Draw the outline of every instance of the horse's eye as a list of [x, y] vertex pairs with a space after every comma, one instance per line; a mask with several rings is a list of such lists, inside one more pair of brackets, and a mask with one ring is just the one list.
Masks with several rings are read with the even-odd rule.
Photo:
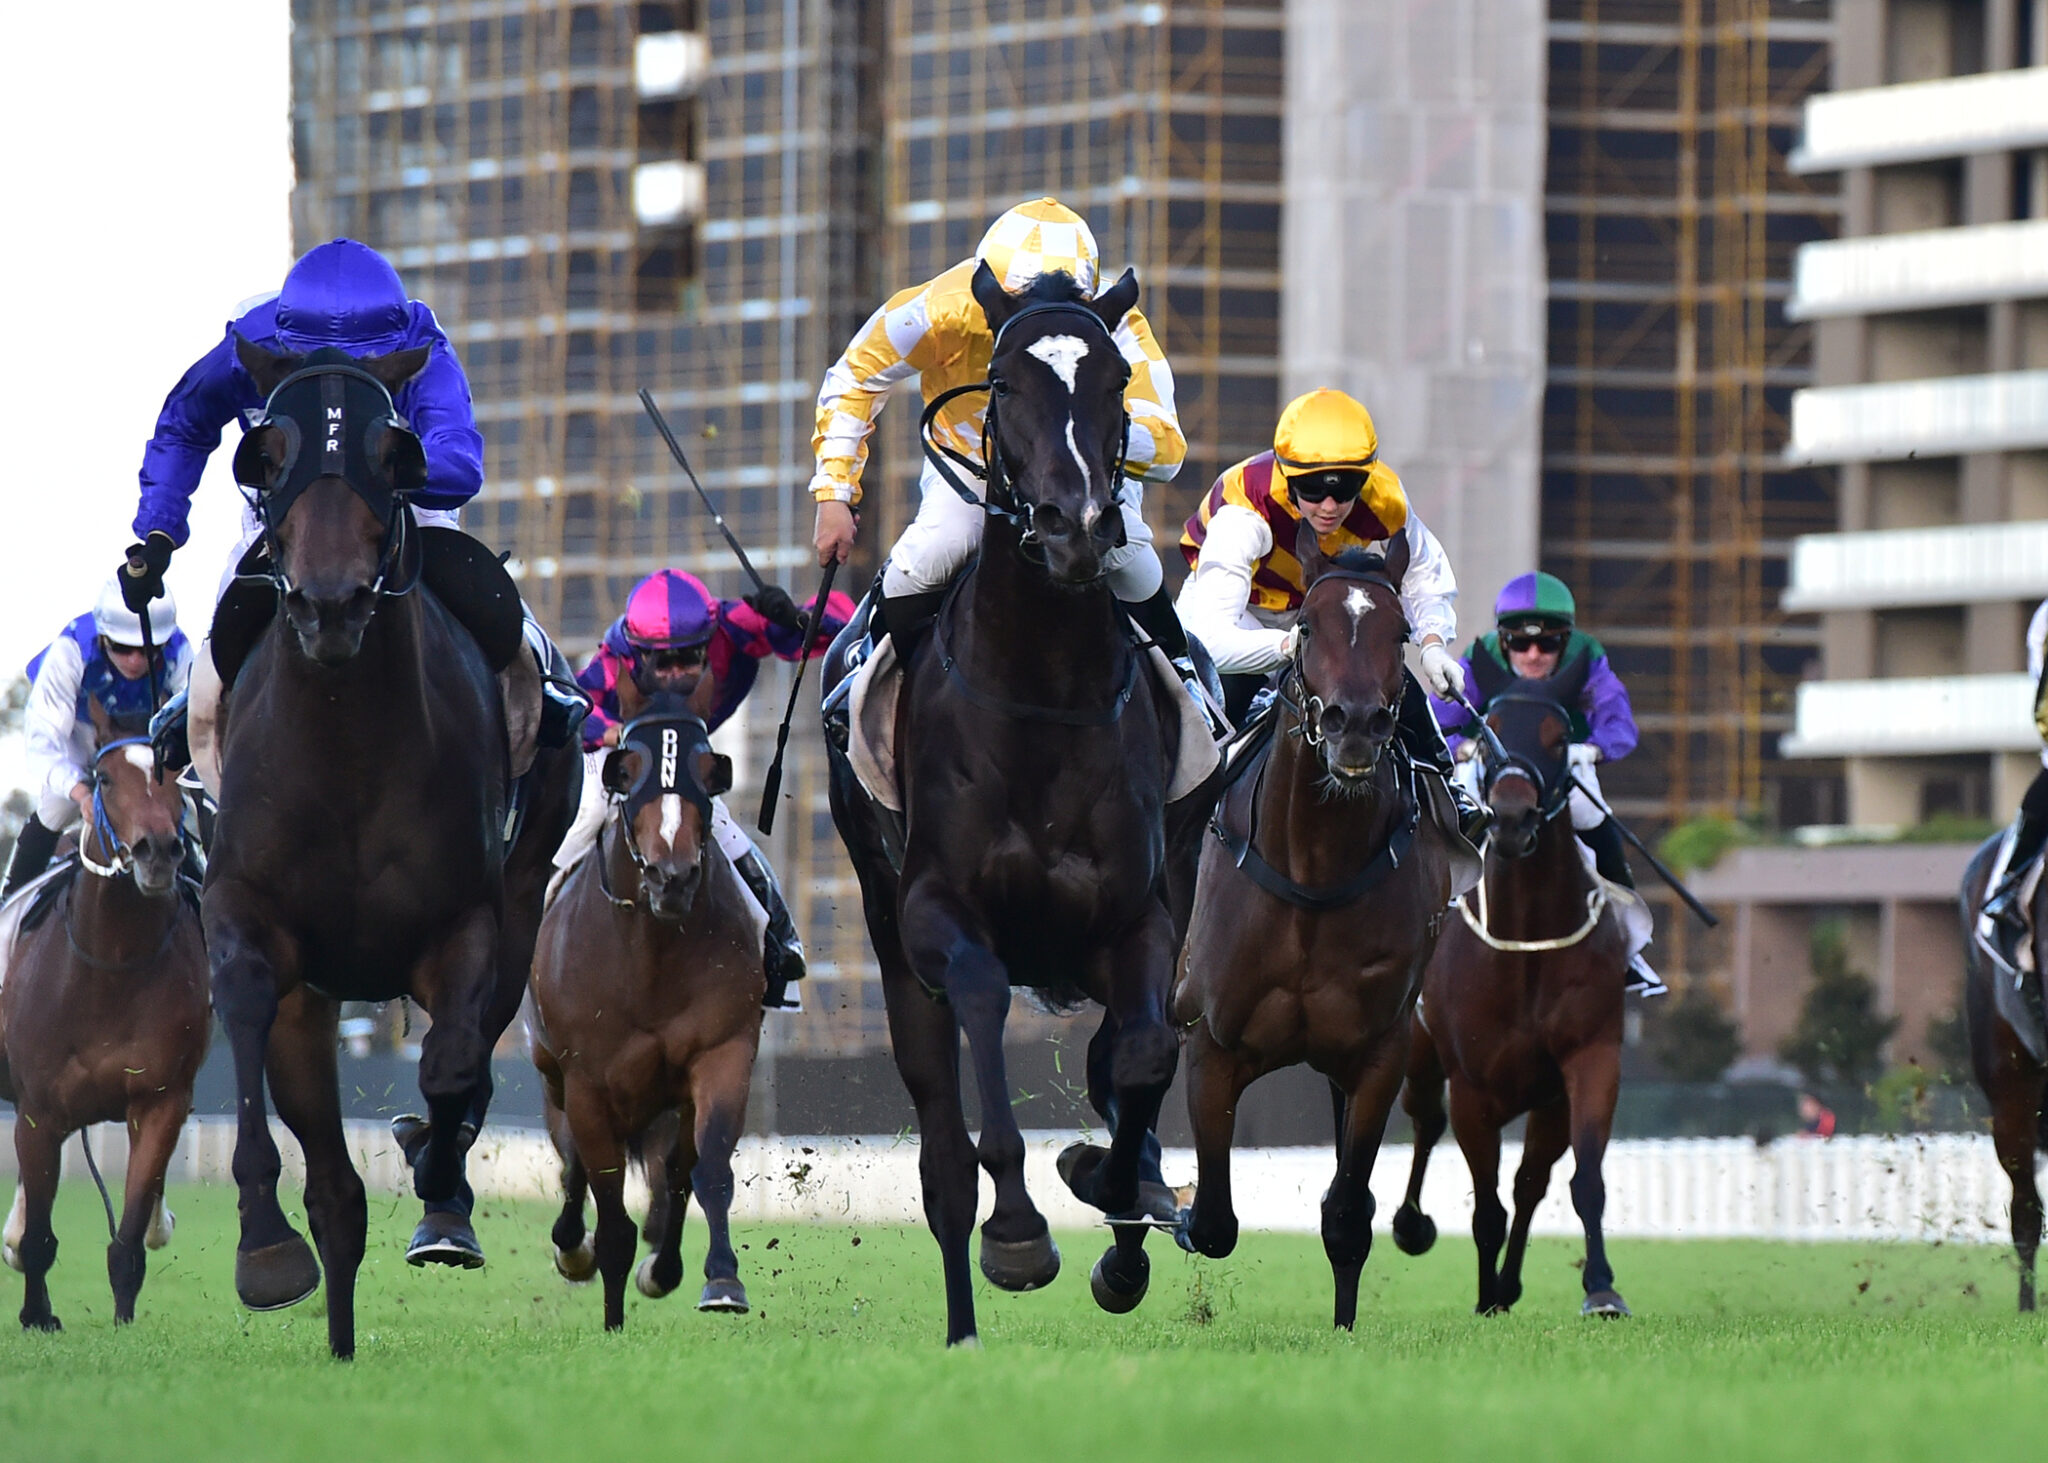
[[1007, 397], [1010, 393], [1010, 385], [1004, 377], [990, 376], [990, 388], [993, 394], [998, 397]]

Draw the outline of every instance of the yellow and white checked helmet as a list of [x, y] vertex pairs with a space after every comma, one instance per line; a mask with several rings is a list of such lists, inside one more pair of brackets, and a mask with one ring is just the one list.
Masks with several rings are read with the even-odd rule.
[[1091, 298], [1097, 289], [1098, 244], [1084, 219], [1053, 198], [1044, 197], [1012, 207], [992, 224], [976, 250], [977, 258], [987, 263], [1009, 294], [1025, 290], [1042, 273], [1064, 269]]

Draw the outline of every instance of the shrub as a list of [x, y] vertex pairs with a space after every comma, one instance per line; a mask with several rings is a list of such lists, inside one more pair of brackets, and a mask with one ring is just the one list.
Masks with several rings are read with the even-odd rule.
[[1825, 921], [1815, 926], [1809, 943], [1813, 982], [1803, 1003], [1798, 1024], [1779, 1049], [1780, 1056], [1815, 1084], [1838, 1083], [1859, 1089], [1874, 1080], [1882, 1069], [1882, 1049], [1898, 1027], [1898, 1018], [1880, 1016], [1875, 1009], [1875, 989], [1866, 975], [1849, 968], [1846, 928], [1841, 921]]
[[1651, 1028], [1647, 1042], [1652, 1057], [1668, 1076], [1681, 1082], [1711, 1082], [1719, 1079], [1741, 1052], [1740, 1031], [1702, 981], [1691, 982], [1681, 996], [1676, 997]]
[[1660, 859], [1677, 870], [1686, 871], [1712, 869], [1729, 850], [1755, 841], [1755, 832], [1746, 825], [1721, 818], [1702, 817], [1679, 824], [1667, 832], [1659, 842], [1657, 850]]

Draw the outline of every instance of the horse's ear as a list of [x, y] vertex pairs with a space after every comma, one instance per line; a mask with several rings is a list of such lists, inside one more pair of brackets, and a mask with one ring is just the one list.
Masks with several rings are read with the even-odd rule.
[[1328, 560], [1321, 550], [1318, 536], [1305, 515], [1298, 523], [1294, 553], [1302, 568], [1302, 587], [1304, 592], [1328, 570]]
[[95, 733], [95, 743], [100, 746], [112, 739], [113, 733], [112, 719], [103, 704], [95, 697], [87, 697], [89, 719]]
[[260, 394], [267, 398], [281, 382], [302, 364], [304, 356], [273, 353], [235, 332], [235, 350], [237, 359], [255, 383]]
[[427, 468], [423, 447], [416, 434], [387, 420], [373, 430], [371, 451], [382, 479], [398, 492], [412, 493], [426, 486]]
[[1394, 532], [1387, 544], [1385, 553], [1386, 573], [1389, 580], [1398, 587], [1403, 584], [1412, 559], [1412, 547], [1405, 528]]
[[971, 292], [983, 311], [992, 332], [999, 331], [1015, 312], [1017, 303], [1006, 290], [985, 259], [978, 263], [971, 282]]
[[612, 749], [604, 759], [601, 774], [602, 785], [607, 793], [616, 797], [623, 797], [630, 791], [635, 780], [632, 761], [636, 753], [634, 749], [621, 747]]
[[703, 790], [711, 797], [721, 796], [730, 791], [733, 785], [734, 769], [730, 757], [714, 753], [709, 757], [708, 772], [702, 779]]
[[237, 447], [232, 462], [232, 472], [236, 483], [248, 488], [267, 491], [277, 486], [289, 467], [291, 436], [279, 419], [246, 431]]
[[1116, 283], [1097, 295], [1091, 307], [1109, 330], [1114, 332], [1137, 302], [1140, 291], [1138, 279], [1134, 269], [1127, 267]]
[[398, 387], [415, 375], [424, 367], [431, 352], [431, 345], [426, 345], [392, 352], [382, 356], [361, 358], [355, 363], [363, 370], [375, 378], [389, 391], [395, 392]]

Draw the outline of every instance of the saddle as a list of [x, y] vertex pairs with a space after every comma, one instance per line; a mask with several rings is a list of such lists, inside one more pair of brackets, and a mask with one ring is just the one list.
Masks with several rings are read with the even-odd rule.
[[[2037, 932], [2033, 904], [2044, 874], [2043, 858], [2037, 856], [2025, 876], [2018, 903], [2028, 929], [2018, 948], [2019, 969], [2009, 969], [1998, 956], [1988, 921], [1980, 914], [1970, 934], [1980, 956], [1989, 963], [1995, 1007], [2037, 1063], [2048, 1056], [2048, 1000], [2044, 1000], [2043, 979], [2033, 951]], [[2009, 869], [2016, 830], [2009, 825], [2001, 838], [1984, 887], [1988, 891], [1997, 889]]]

